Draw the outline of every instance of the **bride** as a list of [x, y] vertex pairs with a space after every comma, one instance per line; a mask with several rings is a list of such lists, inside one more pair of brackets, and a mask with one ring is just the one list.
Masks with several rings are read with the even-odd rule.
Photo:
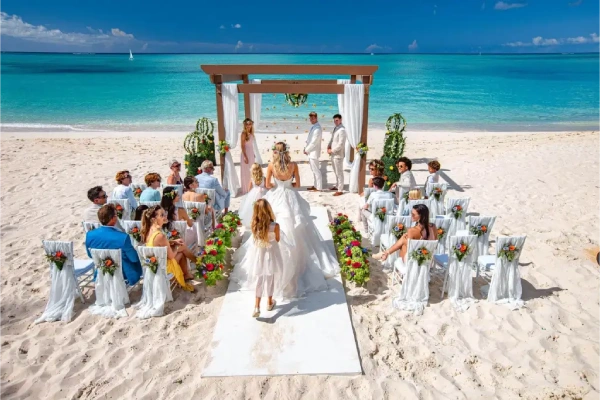
[[[283, 274], [275, 281], [275, 297], [281, 299], [287, 299], [299, 297], [308, 292], [328, 289], [325, 279], [339, 274], [339, 265], [332, 244], [326, 244], [317, 229], [310, 215], [310, 206], [293, 187], [300, 187], [299, 173], [297, 164], [292, 161], [285, 143], [280, 142], [275, 145], [272, 160], [267, 167], [266, 186], [271, 189], [263, 198], [270, 203], [280, 228], [281, 236], [280, 244], [283, 260]], [[243, 289], [255, 290], [254, 282], [248, 282], [249, 271], [253, 269], [252, 260], [245, 256], [253, 237], [249, 237], [233, 255], [233, 262], [235, 266], [231, 279], [239, 283]]]

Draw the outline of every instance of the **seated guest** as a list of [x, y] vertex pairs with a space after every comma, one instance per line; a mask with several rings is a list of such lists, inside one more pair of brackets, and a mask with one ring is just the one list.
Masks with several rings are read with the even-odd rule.
[[119, 185], [113, 189], [112, 195], [112, 199], [129, 200], [129, 204], [132, 210], [137, 208], [137, 203], [130, 185], [132, 181], [132, 177], [127, 170], [117, 172], [115, 179]]
[[407, 232], [402, 237], [397, 240], [397, 242], [384, 252], [374, 255], [373, 258], [385, 261], [390, 254], [396, 251], [399, 251], [399, 256], [404, 262], [406, 258], [408, 239], [419, 240], [437, 240], [437, 229], [435, 225], [429, 222], [429, 210], [427, 206], [423, 204], [416, 204], [411, 211], [412, 221], [417, 224], [413, 227], [409, 228]]
[[132, 245], [128, 233], [120, 232], [114, 228], [118, 220], [116, 209], [114, 204], [105, 204], [98, 212], [98, 218], [102, 226], [99, 228], [87, 232], [85, 245], [88, 256], [92, 257], [90, 249], [120, 249], [122, 258], [122, 269], [124, 278], [130, 286], [137, 283], [142, 275], [142, 267], [137, 253]]
[[141, 221], [142, 219], [143, 212], [149, 208], [147, 205], [141, 205], [137, 207], [135, 211], [135, 215], [134, 220], [137, 221]]
[[[411, 189], [408, 193], [408, 200], [418, 200], [422, 198], [422, 195], [420, 189]], [[410, 211], [408, 206], [407, 208], [405, 205], [403, 212], [402, 211], [402, 216], [408, 216]]]
[[364, 231], [368, 231], [368, 220], [371, 216], [371, 214], [376, 210], [372, 210], [372, 205], [375, 200], [394, 199], [393, 194], [387, 191], [382, 190], [385, 183], [384, 179], [380, 177], [373, 177], [373, 186], [375, 189], [375, 191], [371, 193], [366, 203], [363, 207], [360, 214], [360, 219], [363, 223]]
[[[199, 187], [198, 182], [196, 178], [192, 176], [187, 176], [184, 180], [184, 186], [183, 201], [192, 202], [205, 202], [208, 196], [205, 194], [196, 193], [195, 190]], [[215, 223], [215, 219], [214, 210], [207, 203], [206, 210], [206, 215], [210, 214], [212, 219], [212, 226], [214, 229]]]
[[405, 189], [412, 189], [417, 187], [416, 181], [411, 171], [412, 165], [412, 161], [406, 157], [400, 157], [396, 164], [399, 171], [401, 175], [399, 181], [392, 184], [389, 190], [391, 191], [395, 190], [398, 185]]
[[197, 235], [196, 226], [185, 210], [176, 206], [176, 204], [179, 200], [178, 191], [173, 187], [166, 187], [163, 191], [163, 195], [161, 199], [161, 208], [166, 212], [167, 218], [167, 222], [163, 225], [163, 229], [168, 230], [172, 228], [171, 222], [176, 221], [186, 221], [188, 229], [186, 229], [185, 236], [185, 242], [183, 246], [180, 246], [172, 250], [175, 252], [181, 252], [185, 257], [179, 258], [180, 267], [183, 272], [185, 279], [193, 279], [193, 275], [189, 270], [186, 258], [193, 262], [196, 262], [196, 257], [192, 251], [188, 248], [196, 244], [197, 246]]
[[[90, 201], [92, 201], [92, 205], [84, 210], [83, 215], [83, 222], [100, 222], [98, 218], [98, 212], [103, 205], [106, 204], [108, 196], [106, 194], [103, 190], [102, 186], [97, 186], [88, 190], [87, 196]], [[114, 228], [123, 232], [124, 230], [120, 225], [118, 221]]]
[[368, 185], [369, 189], [373, 187], [373, 178], [376, 177], [382, 177], [383, 179], [384, 165], [383, 161], [379, 160], [374, 160], [369, 163], [369, 172], [370, 172], [372, 176], [369, 180]]
[[227, 214], [230, 203], [230, 197], [231, 195], [228, 189], [223, 189], [217, 178], [213, 177], [214, 171], [214, 164], [209, 160], [205, 160], [201, 165], [202, 173], [196, 176], [200, 188], [207, 189], [214, 189], [216, 193], [216, 197], [214, 207], [216, 211], [222, 210]]
[[174, 159], [169, 163], [171, 171], [170, 175], [167, 178], [167, 184], [172, 185], [179, 185], [183, 184], [183, 180], [182, 180], [180, 175], [181, 167], [181, 163], [180, 163], [175, 159]]
[[432, 183], [438, 183], [439, 181], [439, 171], [441, 167], [440, 163], [436, 160], [435, 160], [428, 162], [428, 170], [430, 174], [427, 178], [426, 182], [425, 183], [425, 187], [427, 187], [427, 184]]
[[140, 201], [146, 202], [147, 201], [161, 201], [161, 194], [158, 189], [161, 183], [161, 178], [159, 174], [155, 173], [148, 173], [144, 178], [147, 187], [140, 196]]

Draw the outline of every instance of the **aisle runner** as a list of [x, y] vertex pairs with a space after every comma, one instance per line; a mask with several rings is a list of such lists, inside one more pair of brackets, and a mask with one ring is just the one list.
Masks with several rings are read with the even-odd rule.
[[[250, 291], [237, 291], [237, 284], [230, 282], [215, 329], [211, 345], [212, 349], [203, 372], [204, 377], [220, 376], [292, 375], [297, 374], [361, 374], [361, 368], [345, 295], [340, 277], [328, 279], [329, 291], [311, 293], [305, 298], [283, 305], [279, 305], [271, 312], [266, 312], [266, 298], [264, 298], [261, 317], [257, 320], [251, 317], [254, 301], [254, 293]], [[311, 209], [313, 218], [321, 234], [329, 245], [333, 246], [332, 238], [327, 226], [328, 220], [327, 209], [323, 207], [316, 207]]]

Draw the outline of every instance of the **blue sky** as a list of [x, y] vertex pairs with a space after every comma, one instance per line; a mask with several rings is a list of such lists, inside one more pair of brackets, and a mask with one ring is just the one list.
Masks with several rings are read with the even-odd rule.
[[370, 0], [352, 8], [349, 1], [332, 0], [322, 1], [201, 1], [111, 0], [99, 1], [3, 0], [1, 4], [1, 45], [3, 51], [123, 52], [131, 48], [135, 52], [211, 52], [215, 53], [256, 52], [292, 53], [296, 52], [354, 53], [373, 52], [416, 53], [475, 52], [582, 52], [599, 51], [599, 0], [528, 0], [506, 1], [471, 0], [406, 0], [386, 1]]

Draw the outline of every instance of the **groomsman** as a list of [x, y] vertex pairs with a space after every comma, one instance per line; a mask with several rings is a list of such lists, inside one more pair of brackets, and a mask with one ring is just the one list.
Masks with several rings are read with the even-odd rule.
[[330, 190], [335, 191], [334, 196], [339, 196], [343, 194], [344, 182], [343, 162], [345, 154], [345, 144], [347, 136], [345, 128], [342, 124], [342, 117], [339, 113], [333, 116], [335, 127], [332, 132], [331, 138], [327, 147], [327, 151], [331, 158], [332, 167], [336, 178], [336, 186], [330, 188]]
[[318, 122], [317, 113], [312, 111], [309, 115], [309, 119], [312, 125], [310, 132], [309, 132], [303, 154], [308, 155], [310, 165], [314, 178], [314, 185], [306, 190], [310, 191], [318, 191], [322, 190], [322, 176], [320, 168], [321, 143], [322, 139], [322, 128]]

